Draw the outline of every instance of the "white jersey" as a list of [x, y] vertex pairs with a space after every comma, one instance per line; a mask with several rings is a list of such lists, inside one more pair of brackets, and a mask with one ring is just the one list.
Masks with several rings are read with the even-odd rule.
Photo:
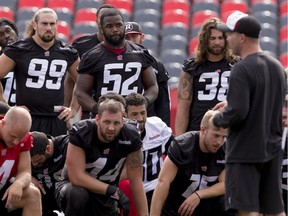
[[144, 188], [146, 193], [150, 191], [155, 189], [157, 183], [157, 179], [161, 168], [163, 163], [163, 159], [162, 156], [165, 151], [165, 145], [169, 140], [172, 134], [171, 128], [166, 125], [160, 118], [155, 116], [153, 117], [148, 117], [145, 126], [146, 134], [142, 141], [143, 143], [143, 153], [144, 157], [143, 170], [144, 171], [143, 176], [143, 182]]

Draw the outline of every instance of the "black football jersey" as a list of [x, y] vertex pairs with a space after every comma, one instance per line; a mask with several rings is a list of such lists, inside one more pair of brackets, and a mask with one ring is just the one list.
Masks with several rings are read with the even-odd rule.
[[78, 52], [80, 59], [83, 55], [83, 54], [92, 48], [100, 43], [99, 39], [98, 38], [96, 33], [93, 34], [85, 35], [81, 37], [80, 37], [73, 41], [72, 45]]
[[152, 65], [153, 57], [148, 53], [146, 49], [143, 49], [132, 42], [126, 41], [126, 47], [122, 54], [117, 54], [109, 50], [101, 43], [87, 52], [83, 55], [78, 69], [79, 74], [89, 74], [95, 76], [93, 89], [95, 92], [94, 99], [98, 102], [99, 97], [109, 92], [113, 92], [118, 93], [124, 97], [133, 92], [143, 93], [143, 87], [141, 79], [141, 74], [143, 70]]
[[125, 123], [123, 127], [120, 132], [119, 136], [113, 141], [109, 143], [104, 143], [99, 140], [97, 133], [97, 127], [96, 123], [94, 119], [90, 119], [84, 120], [74, 124], [72, 128], [69, 132], [70, 138], [70, 143], [79, 147], [83, 149], [85, 153], [86, 157], [86, 172], [92, 176], [105, 183], [114, 185], [118, 185], [121, 172], [125, 162], [127, 155], [142, 148], [142, 142], [139, 134], [135, 126]]
[[199, 132], [194, 131], [192, 132], [188, 132], [182, 135], [177, 137], [173, 140], [169, 149], [168, 150], [168, 156], [171, 160], [177, 167], [178, 171], [172, 183], [171, 182], [169, 193], [163, 208], [165, 215], [178, 215], [177, 211], [184, 200], [188, 197], [195, 191], [200, 189], [204, 189], [218, 183], [218, 177], [220, 173], [221, 173], [225, 166], [225, 154], [223, 148], [221, 148], [214, 154], [208, 153], [204, 153], [200, 150], [199, 143]]
[[40, 115], [56, 116], [58, 113], [54, 111], [54, 106], [62, 106], [64, 102], [64, 77], [68, 68], [78, 59], [78, 55], [77, 50], [65, 43], [55, 39], [54, 45], [47, 50], [45, 50], [37, 44], [36, 44], [32, 38], [27, 39], [18, 41], [6, 47], [4, 53], [16, 63], [14, 70], [14, 73], [16, 81], [16, 104], [25, 106], [29, 109], [31, 114]]
[[9, 72], [1, 81], [3, 88], [3, 95], [7, 103], [11, 106], [15, 106], [16, 104], [16, 84], [14, 76], [14, 72]]
[[56, 182], [60, 181], [61, 172], [64, 166], [66, 158], [67, 147], [69, 142], [69, 138], [68, 135], [62, 135], [56, 137], [48, 136], [48, 139], [52, 139], [54, 146], [54, 152], [52, 157], [47, 160], [43, 167], [36, 167], [32, 166], [32, 176], [42, 183], [43, 187], [47, 190], [54, 192]]
[[221, 101], [226, 100], [228, 88], [229, 79], [232, 66], [227, 60], [223, 59], [217, 62], [212, 62], [207, 60], [202, 64], [196, 64], [193, 57], [185, 60], [183, 66], [183, 71], [193, 76], [193, 98], [192, 103], [190, 109], [190, 117], [188, 129], [187, 131], [196, 131], [200, 130], [200, 123], [202, 118], [206, 111], [214, 107], [217, 103]]

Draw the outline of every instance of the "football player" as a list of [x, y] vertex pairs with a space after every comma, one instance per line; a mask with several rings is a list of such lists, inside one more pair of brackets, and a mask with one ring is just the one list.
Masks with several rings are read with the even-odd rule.
[[[78, 76], [76, 92], [78, 101], [83, 108], [92, 112], [94, 116], [97, 114], [97, 102], [100, 96], [110, 92], [115, 92], [123, 96], [125, 96], [133, 92], [143, 93], [149, 104], [154, 102], [158, 94], [158, 87], [155, 75], [152, 68], [153, 57], [145, 50], [133, 43], [125, 40], [125, 28], [123, 15], [119, 10], [111, 8], [103, 12], [100, 18], [100, 23], [99, 30], [104, 37], [104, 41], [88, 51], [82, 57], [78, 70], [79, 75]], [[94, 92], [94, 100], [91, 98], [90, 93], [93, 88]]]
[[141, 150], [142, 144], [139, 133], [133, 125], [124, 123], [124, 106], [121, 100], [116, 100], [107, 98], [103, 101], [100, 96], [99, 109], [95, 119], [89, 119], [83, 120], [75, 124], [69, 132], [69, 142], [67, 150], [66, 161], [67, 173], [63, 171], [63, 182], [57, 183], [56, 190], [56, 196], [66, 216], [80, 216], [89, 215], [93, 216], [100, 215], [114, 216], [118, 212], [117, 207], [127, 216], [129, 212], [129, 200], [117, 186], [119, 182], [121, 172], [126, 161], [127, 176], [130, 182], [135, 204], [136, 204], [138, 215], [148, 215], [148, 210], [147, 203], [142, 181], [143, 171], [143, 155]]
[[41, 8], [35, 14], [27, 33], [29, 33], [27, 39], [18, 41], [7, 46], [0, 58], [0, 79], [13, 69], [16, 81], [16, 104], [19, 106], [26, 106], [30, 111], [32, 118], [32, 125], [31, 130], [40, 131], [55, 136], [67, 133], [66, 123], [71, 117], [75, 116], [79, 106], [76, 100], [72, 100], [70, 107], [64, 107], [64, 87], [63, 83], [66, 72], [70, 73], [76, 82], [77, 76], [76, 68], [78, 68], [79, 60], [77, 51], [67, 44], [57, 39], [56, 40], [57, 28], [57, 15], [54, 10], [47, 8]]

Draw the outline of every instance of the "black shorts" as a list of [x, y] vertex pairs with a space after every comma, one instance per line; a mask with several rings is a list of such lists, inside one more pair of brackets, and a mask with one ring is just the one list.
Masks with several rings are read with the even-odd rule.
[[[61, 207], [62, 210], [66, 215], [67, 211], [78, 216], [83, 215], [96, 216], [100, 215], [111, 216], [117, 216], [118, 214], [117, 202], [109, 196], [97, 194], [91, 192], [83, 188], [72, 186], [70, 182], [66, 181], [58, 182], [56, 184], [55, 196], [58, 203]], [[80, 202], [78, 201], [82, 201], [82, 207], [84, 206], [85, 210], [84, 215], [79, 209], [81, 208], [75, 208]], [[83, 200], [88, 200], [86, 201], [83, 202]], [[77, 196], [74, 195], [77, 194]]]
[[32, 117], [32, 124], [30, 132], [31, 131], [37, 131], [45, 133], [55, 137], [56, 136], [67, 134], [67, 126], [65, 121], [61, 120], [56, 116], [41, 116], [31, 115]]
[[283, 206], [281, 182], [281, 165], [283, 157], [282, 151], [271, 160], [267, 162], [261, 163], [227, 163], [226, 166], [225, 189], [226, 190], [225, 199], [225, 203], [226, 209], [234, 209], [248, 211], [258, 212], [266, 214], [275, 214], [283, 212], [284, 208]]

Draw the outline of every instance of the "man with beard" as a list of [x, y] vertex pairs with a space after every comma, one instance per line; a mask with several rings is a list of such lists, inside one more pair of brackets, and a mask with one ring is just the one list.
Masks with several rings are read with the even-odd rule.
[[[138, 128], [141, 134], [141, 138], [143, 143], [142, 149], [144, 158], [143, 161], [143, 182], [147, 200], [148, 205], [148, 209], [150, 208], [152, 196], [157, 183], [157, 179], [163, 163], [163, 154], [167, 154], [167, 151], [173, 138], [172, 132], [171, 128], [166, 125], [160, 118], [155, 116], [147, 117], [147, 103], [144, 96], [138, 93], [131, 93], [125, 97], [126, 104], [125, 111], [125, 115], [128, 119], [133, 120], [138, 124]], [[126, 186], [124, 193], [126, 190], [128, 197], [130, 193], [129, 187]], [[131, 211], [129, 215], [135, 215]], [[133, 205], [131, 209], [133, 212]], [[123, 176], [126, 174], [123, 172]], [[125, 188], [125, 185], [121, 185]], [[130, 182], [126, 182], [126, 184]]]
[[[1, 49], [0, 54], [2, 54], [7, 45], [14, 42], [18, 39], [18, 30], [14, 22], [8, 19], [4, 18], [3, 18], [1, 19], [0, 20], [0, 45]], [[15, 87], [16, 85], [14, 77], [14, 73], [15, 72], [11, 71], [1, 80], [0, 89], [0, 100], [4, 102], [7, 102], [10, 106], [14, 106], [16, 102]]]
[[[121, 99], [108, 99], [117, 95], [107, 97], [103, 96], [99, 98], [99, 106], [98, 113], [94, 119], [86, 119], [74, 124], [71, 130], [69, 130], [69, 142], [67, 151], [65, 167], [67, 168], [67, 172], [63, 172], [63, 181], [56, 184], [56, 198], [66, 216], [82, 216], [86, 215], [93, 216], [99, 215], [112, 216], [116, 216], [119, 208], [127, 216], [129, 212], [129, 201], [125, 194], [121, 192], [117, 186], [119, 182], [121, 172], [125, 162], [126, 164], [127, 175], [131, 184], [131, 188], [139, 216], [148, 215], [148, 209], [142, 181], [143, 171], [143, 164], [142, 143], [138, 131], [135, 126], [124, 122], [124, 108], [122, 96], [118, 95]], [[102, 101], [102, 97], [107, 98]]]
[[[83, 55], [78, 70], [78, 76], [76, 92], [78, 101], [83, 109], [91, 111], [94, 117], [98, 113], [97, 108], [97, 102], [100, 96], [110, 92], [116, 92], [123, 96], [125, 96], [133, 92], [143, 93], [148, 103], [149, 104], [153, 103], [158, 94], [158, 87], [155, 75], [152, 67], [153, 57], [144, 49], [131, 42], [125, 40], [125, 28], [123, 16], [119, 10], [112, 8], [103, 12], [100, 18], [100, 23], [99, 30], [105, 40], [95, 47], [91, 49]], [[95, 94], [93, 99], [90, 95], [92, 88]]]
[[230, 49], [229, 51], [226, 38], [226, 34], [216, 29], [216, 24], [222, 22], [217, 18], [211, 18], [204, 23], [201, 28], [198, 35], [199, 40], [198, 45], [195, 50], [195, 56], [184, 61], [183, 67], [183, 71], [181, 72], [178, 87], [178, 103], [175, 124], [175, 131], [177, 136], [189, 131], [200, 131], [200, 122], [203, 116], [206, 111], [213, 108], [215, 104], [226, 99], [229, 78], [232, 65], [236, 62], [236, 57], [232, 55]]
[[153, 195], [151, 205], [151, 216], [173, 216], [184, 215], [202, 216], [210, 215], [217, 216], [232, 215], [229, 213], [225, 212], [224, 197], [225, 161], [225, 155], [223, 147], [228, 132], [225, 128], [215, 127], [212, 122], [212, 117], [219, 112], [210, 110], [205, 113], [201, 122], [201, 127], [200, 131], [193, 131], [187, 132], [175, 138], [172, 142], [168, 150], [168, 154], [164, 161], [164, 163], [158, 178], [158, 182]]
[[[73, 41], [73, 42], [72, 46], [77, 50], [80, 58], [81, 58], [83, 54], [89, 50], [103, 41], [103, 35], [98, 31], [97, 33], [82, 36]], [[96, 22], [97, 26], [100, 26], [100, 19], [101, 15], [105, 10], [109, 10], [111, 8], [116, 8], [112, 5], [108, 4], [103, 4], [97, 9], [96, 16]], [[90, 118], [90, 111], [88, 111], [83, 108], [82, 107], [82, 112], [81, 119], [85, 119]], [[67, 86], [69, 85], [74, 86], [74, 83], [71, 77], [68, 74], [65, 79], [65, 85]], [[93, 95], [93, 90], [91, 93], [91, 98]], [[72, 94], [68, 97], [72, 99]]]
[[42, 8], [35, 13], [28, 30], [29, 35], [27, 39], [18, 41], [7, 46], [0, 58], [0, 78], [2, 78], [9, 72], [14, 70], [16, 82], [16, 104], [19, 106], [26, 106], [30, 111], [32, 118], [32, 125], [31, 130], [40, 131], [55, 136], [67, 133], [66, 122], [75, 115], [79, 107], [76, 100], [72, 100], [70, 107], [64, 107], [64, 86], [63, 84], [66, 71], [73, 77], [75, 82], [77, 78], [77, 69], [79, 62], [78, 54], [76, 50], [56, 38], [57, 28], [57, 15], [54, 10], [47, 8]]
[[52, 212], [56, 210], [60, 211], [59, 205], [58, 205], [54, 195], [55, 191], [55, 183], [59, 181], [60, 179], [62, 169], [63, 169], [66, 157], [67, 146], [69, 141], [69, 135], [62, 135], [55, 137], [53, 137], [42, 132], [33, 131], [31, 132], [33, 139], [33, 146], [30, 150], [32, 169], [32, 183], [41, 191], [42, 209], [43, 216], [55, 216], [56, 214]]

